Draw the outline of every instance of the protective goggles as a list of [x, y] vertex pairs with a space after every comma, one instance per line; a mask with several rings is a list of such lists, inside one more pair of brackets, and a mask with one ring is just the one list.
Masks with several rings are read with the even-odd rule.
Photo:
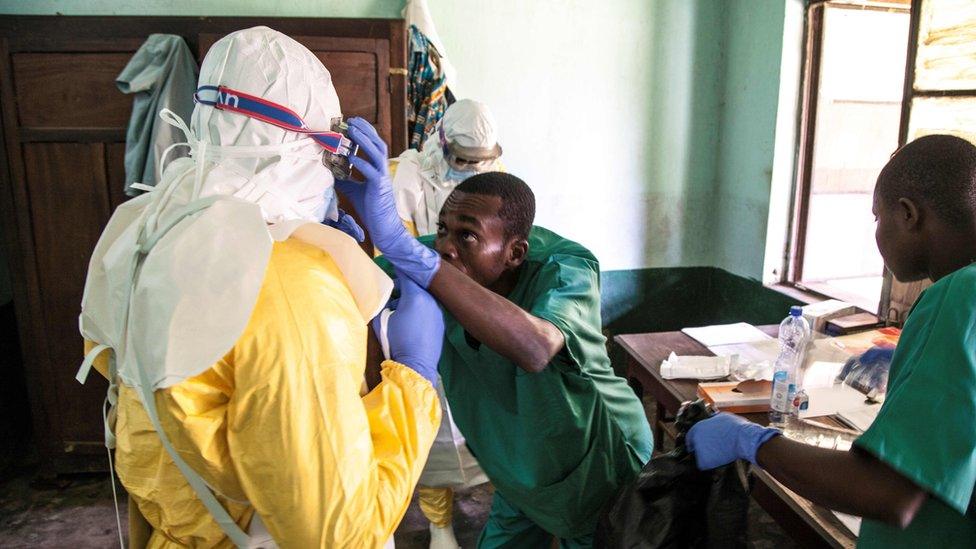
[[449, 166], [457, 170], [483, 172], [489, 170], [496, 159], [502, 155], [502, 148], [497, 143], [492, 147], [483, 148], [477, 147], [466, 147], [447, 140], [443, 128], [439, 126], [438, 131], [439, 144], [442, 148], [444, 157]]
[[223, 86], [200, 86], [194, 95], [194, 101], [199, 104], [211, 106], [218, 110], [231, 111], [293, 132], [307, 135], [317, 142], [323, 149], [322, 163], [330, 169], [336, 179], [349, 179], [351, 170], [349, 157], [355, 156], [359, 147], [349, 139], [347, 134], [348, 126], [339, 118], [332, 118], [331, 123], [331, 130], [311, 130], [298, 114], [286, 107], [246, 93]]

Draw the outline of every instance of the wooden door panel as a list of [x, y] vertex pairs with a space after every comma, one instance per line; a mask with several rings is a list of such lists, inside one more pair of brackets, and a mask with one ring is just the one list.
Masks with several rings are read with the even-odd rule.
[[316, 51], [315, 55], [319, 58], [329, 71], [333, 78], [333, 82], [342, 107], [343, 115], [347, 118], [355, 116], [361, 117], [376, 125], [378, 120], [377, 84], [376, 80], [377, 62], [376, 56], [370, 53], [356, 52], [338, 52]]
[[94, 374], [83, 389], [73, 378], [83, 356], [83, 341], [78, 331], [78, 316], [90, 255], [109, 216], [110, 201], [106, 178], [104, 145], [100, 144], [56, 143], [31, 143], [24, 146], [24, 157], [40, 286], [39, 291], [46, 332], [48, 362], [46, 375], [49, 382], [55, 384], [60, 397], [57, 403], [63, 442], [82, 441], [99, 441], [102, 437], [101, 402], [104, 397], [105, 384]]
[[106, 143], [106, 173], [110, 206], [110, 211], [114, 211], [121, 203], [130, 198], [124, 193], [125, 177], [124, 157], [126, 148], [125, 143]]
[[36, 128], [90, 128], [127, 127], [132, 106], [132, 96], [123, 94], [115, 87], [115, 79], [129, 61], [131, 53], [19, 53], [12, 55], [14, 79], [20, 123], [21, 127]]

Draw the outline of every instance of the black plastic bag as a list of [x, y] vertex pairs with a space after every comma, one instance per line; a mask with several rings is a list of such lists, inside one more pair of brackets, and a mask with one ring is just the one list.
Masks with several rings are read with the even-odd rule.
[[710, 471], [699, 471], [692, 455], [685, 450], [684, 437], [691, 425], [713, 414], [702, 400], [682, 406], [675, 422], [679, 432], [674, 451], [651, 459], [632, 483], [626, 486], [612, 498], [601, 515], [595, 537], [595, 547], [619, 548], [737, 548], [746, 546], [747, 515], [749, 503], [749, 487], [744, 465], [735, 463]]

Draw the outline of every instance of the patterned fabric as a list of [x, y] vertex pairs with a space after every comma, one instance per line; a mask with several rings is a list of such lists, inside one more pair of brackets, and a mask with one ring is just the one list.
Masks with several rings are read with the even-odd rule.
[[446, 84], [446, 77], [439, 62], [442, 56], [429, 40], [415, 25], [410, 25], [411, 42], [409, 70], [407, 91], [408, 95], [408, 114], [407, 119], [409, 134], [409, 147], [417, 150], [421, 149], [428, 134], [432, 132], [436, 124], [444, 114], [448, 106], [455, 101]]

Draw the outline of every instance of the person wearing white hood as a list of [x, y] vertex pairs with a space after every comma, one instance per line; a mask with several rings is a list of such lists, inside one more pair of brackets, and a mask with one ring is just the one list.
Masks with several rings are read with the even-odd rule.
[[[422, 151], [409, 149], [390, 162], [389, 169], [398, 212], [407, 230], [416, 237], [436, 232], [438, 216], [445, 200], [459, 184], [470, 176], [489, 171], [500, 171], [502, 150], [497, 141], [497, 126], [493, 115], [484, 103], [468, 99], [453, 103], [425, 141]], [[442, 410], [442, 422], [420, 481], [418, 499], [421, 510], [430, 523], [431, 549], [456, 549], [458, 545], [453, 529], [453, 503], [454, 489], [487, 483], [488, 479], [467, 447], [463, 436], [451, 418], [450, 410], [442, 385], [438, 383], [437, 388]]]
[[234, 32], [215, 43], [203, 61], [191, 126], [165, 110], [160, 116], [183, 130], [192, 156], [171, 162], [155, 189], [118, 207], [92, 254], [79, 321], [87, 353], [77, 378], [83, 382], [92, 366], [109, 379], [106, 446], [115, 449], [117, 475], [152, 530], [147, 547], [378, 547], [389, 539], [404, 514], [440, 422], [436, 368], [443, 336], [443, 319], [435, 302], [421, 287], [406, 280], [386, 331], [391, 359], [384, 362], [380, 384], [362, 396], [368, 322], [386, 305], [393, 284], [347, 235], [319, 223], [337, 218], [333, 175], [323, 163], [323, 150], [334, 150], [344, 136], [323, 130], [342, 114], [329, 72], [311, 52], [287, 36], [264, 26]]
[[500, 160], [502, 149], [498, 142], [496, 121], [486, 104], [464, 98], [452, 104], [427, 138], [421, 150], [408, 149], [390, 163], [389, 169], [398, 211], [408, 230], [416, 237], [436, 233], [438, 215], [443, 204], [454, 188], [470, 176], [490, 171], [503, 171]]

